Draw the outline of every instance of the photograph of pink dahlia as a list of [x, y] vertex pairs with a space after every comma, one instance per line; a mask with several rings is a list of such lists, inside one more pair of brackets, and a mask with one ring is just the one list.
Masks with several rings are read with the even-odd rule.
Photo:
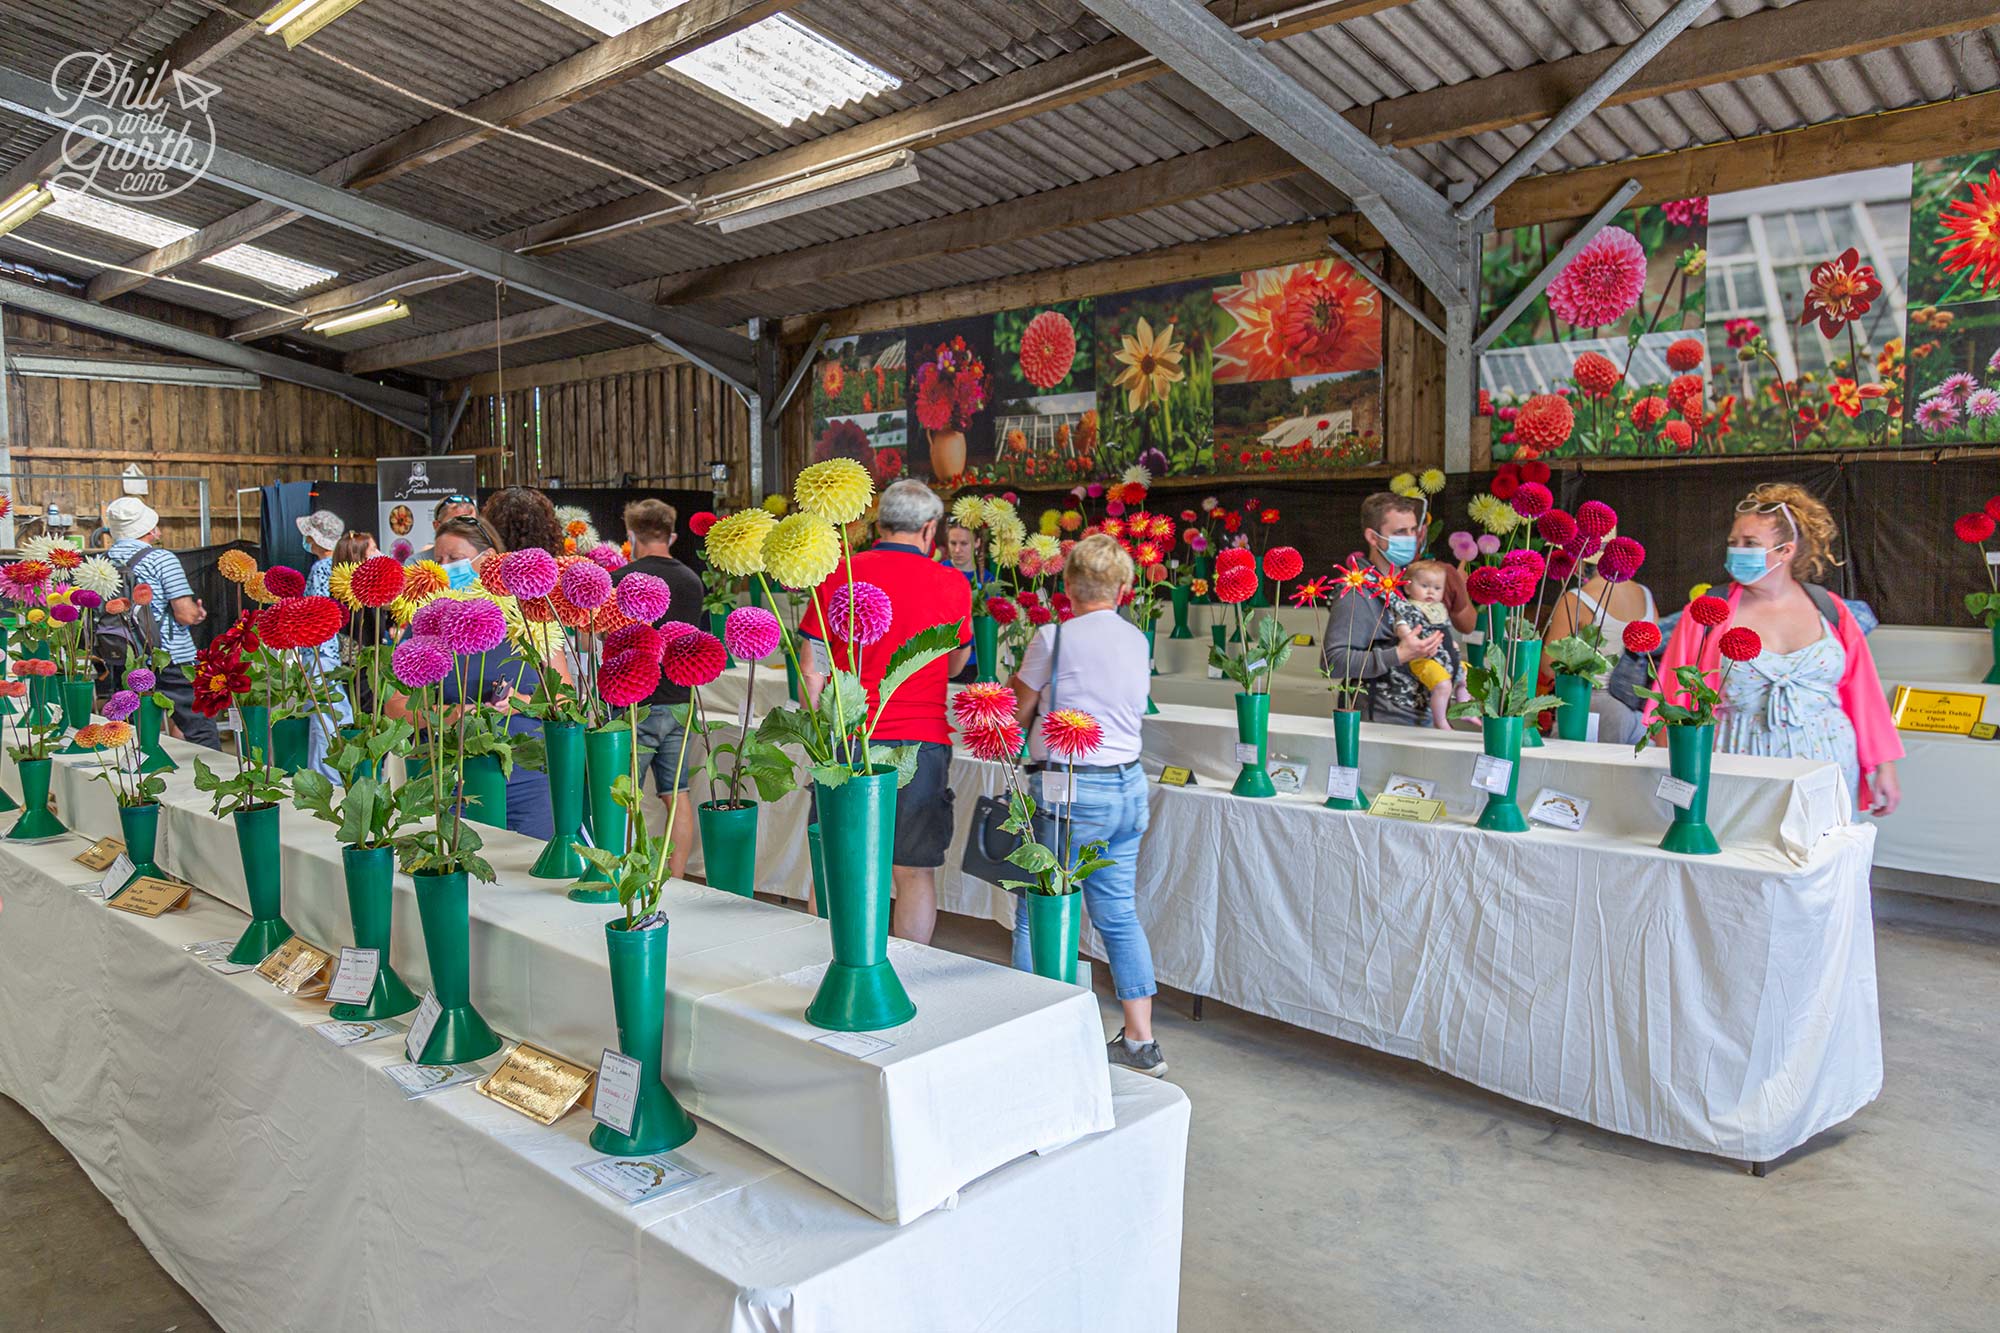
[[1959, 425], [1961, 415], [1957, 405], [1949, 397], [1938, 396], [1928, 398], [1919, 403], [1915, 410], [1915, 422], [1925, 433], [1934, 435]]
[[1611, 324], [1628, 314], [1638, 305], [1645, 291], [1647, 256], [1639, 241], [1628, 230], [1608, 225], [1586, 244], [1546, 289], [1551, 308], [1559, 319], [1578, 328], [1596, 328]]
[[1023, 378], [1036, 388], [1045, 391], [1062, 382], [1070, 373], [1077, 350], [1075, 332], [1067, 317], [1058, 311], [1046, 310], [1036, 315], [1028, 324], [1022, 334], [1019, 359]]

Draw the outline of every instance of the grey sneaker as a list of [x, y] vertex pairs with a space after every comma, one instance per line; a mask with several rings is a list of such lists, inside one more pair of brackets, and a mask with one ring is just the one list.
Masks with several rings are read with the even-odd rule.
[[1144, 1043], [1135, 1051], [1127, 1047], [1123, 1028], [1117, 1035], [1108, 1043], [1107, 1050], [1109, 1062], [1155, 1078], [1164, 1076], [1169, 1069], [1156, 1040]]

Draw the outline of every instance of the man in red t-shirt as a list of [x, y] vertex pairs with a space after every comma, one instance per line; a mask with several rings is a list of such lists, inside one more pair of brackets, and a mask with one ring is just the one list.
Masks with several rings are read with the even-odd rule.
[[[953, 796], [950, 785], [951, 735], [947, 721], [947, 687], [971, 654], [971, 588], [961, 572], [932, 558], [945, 510], [941, 498], [921, 481], [895, 482], [882, 493], [877, 520], [879, 541], [852, 558], [852, 578], [882, 588], [894, 610], [890, 627], [876, 642], [861, 649], [858, 673], [868, 693], [871, 718], [878, 704], [878, 687], [896, 650], [913, 635], [940, 624], [957, 626], [960, 648], [919, 670], [891, 695], [874, 729], [875, 744], [918, 746], [916, 776], [898, 792], [893, 866], [895, 898], [890, 927], [896, 936], [928, 944], [936, 917], [935, 869], [942, 865], [954, 831]], [[814, 605], [804, 614], [800, 631], [816, 642], [802, 681], [811, 707], [830, 678], [828, 663], [852, 671], [845, 642], [829, 642], [819, 612], [849, 580], [845, 562], [818, 589]]]

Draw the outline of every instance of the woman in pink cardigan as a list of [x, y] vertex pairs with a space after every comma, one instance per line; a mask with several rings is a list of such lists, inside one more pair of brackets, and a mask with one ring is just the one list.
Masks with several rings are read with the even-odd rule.
[[[1798, 578], [1817, 579], [1829, 568], [1837, 528], [1825, 506], [1796, 484], [1764, 484], [1739, 503], [1727, 546], [1728, 590], [1729, 624], [1755, 629], [1764, 644], [1762, 654], [1730, 671], [1718, 715], [1716, 748], [1721, 752], [1825, 760], [1840, 764], [1862, 808], [1877, 816], [1893, 813], [1901, 798], [1894, 762], [1904, 755], [1863, 631], [1842, 601], [1823, 592], [1816, 598]], [[1663, 653], [1655, 688], [1675, 703], [1687, 701], [1674, 673], [1683, 665], [1697, 665], [1713, 682], [1720, 665], [1720, 632], [1709, 634], [1698, 662], [1695, 654], [1705, 628], [1684, 613]]]

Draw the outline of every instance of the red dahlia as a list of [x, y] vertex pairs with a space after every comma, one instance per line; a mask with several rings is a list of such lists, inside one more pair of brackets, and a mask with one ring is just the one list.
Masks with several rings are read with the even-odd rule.
[[1553, 451], [1568, 441], [1574, 429], [1574, 412], [1567, 400], [1557, 394], [1539, 394], [1532, 397], [1522, 406], [1514, 424], [1514, 431], [1520, 442], [1540, 452]]
[[1976, 544], [1982, 543], [1994, 535], [1996, 528], [1996, 521], [1984, 512], [1975, 511], [1962, 516], [1954, 521], [1954, 532], [1961, 541]]
[[632, 707], [646, 699], [657, 689], [661, 675], [660, 659], [643, 649], [628, 649], [623, 652], [607, 658], [599, 668], [598, 691], [605, 702], [615, 708]]
[[1524, 482], [1517, 491], [1511, 502], [1513, 509], [1524, 518], [1534, 520], [1549, 512], [1553, 505], [1553, 495], [1547, 487], [1537, 482]]
[[1704, 345], [1700, 339], [1686, 336], [1670, 344], [1665, 354], [1665, 359], [1670, 369], [1678, 373], [1694, 371], [1702, 365], [1706, 354]]
[[1712, 628], [1726, 622], [1731, 614], [1726, 600], [1717, 596], [1706, 594], [1695, 599], [1689, 606], [1688, 615], [1698, 624]]
[[1507, 577], [1499, 567], [1483, 566], [1473, 570], [1467, 577], [1468, 593], [1474, 602], [1481, 605], [1491, 605], [1502, 601], [1507, 587]]
[[1665, 417], [1669, 409], [1668, 404], [1665, 399], [1656, 395], [1650, 395], [1636, 401], [1631, 408], [1630, 418], [1634, 426], [1641, 430], [1649, 430]]
[[1699, 411], [1705, 391], [1705, 384], [1701, 376], [1693, 374], [1683, 374], [1674, 379], [1668, 387], [1667, 398], [1670, 405], [1675, 411], [1685, 414], [1691, 409]]
[[1761, 637], [1753, 630], [1745, 626], [1737, 626], [1724, 633], [1719, 640], [1719, 650], [1724, 657], [1736, 662], [1748, 661], [1758, 656], [1762, 650]]
[[1603, 538], [1616, 529], [1617, 515], [1612, 507], [1600, 501], [1590, 500], [1580, 505], [1575, 515], [1578, 528], [1587, 536]]
[[406, 581], [405, 568], [391, 556], [381, 555], [364, 560], [353, 572], [351, 587], [356, 600], [366, 607], [379, 608], [389, 604], [402, 594]]
[[339, 632], [346, 619], [345, 611], [329, 596], [289, 597], [270, 608], [267, 617], [273, 628], [265, 634], [266, 642], [276, 647], [313, 647], [325, 643]]
[[1241, 567], [1255, 567], [1255, 555], [1246, 547], [1231, 547], [1221, 551], [1216, 560], [1216, 568], [1218, 573]]
[[1608, 358], [1597, 352], [1585, 352], [1577, 358], [1573, 366], [1572, 377], [1587, 396], [1597, 399], [1607, 398], [1615, 391], [1622, 377], [1617, 365]]
[[1574, 539], [1578, 531], [1578, 520], [1562, 509], [1551, 509], [1537, 520], [1537, 532], [1545, 542], [1555, 546], [1562, 546]]
[[1693, 429], [1686, 420], [1669, 420], [1660, 427], [1660, 437], [1672, 445], [1679, 452], [1688, 452], [1693, 446]]
[[266, 589], [274, 596], [280, 599], [299, 596], [305, 591], [305, 578], [301, 572], [288, 566], [276, 565], [265, 571], [264, 581]]
[[1638, 654], [1646, 654], [1656, 651], [1663, 641], [1661, 632], [1657, 624], [1649, 621], [1634, 621], [1627, 625], [1623, 633], [1623, 645], [1626, 651]]
[[1302, 572], [1304, 559], [1296, 549], [1288, 546], [1278, 546], [1270, 549], [1264, 556], [1263, 570], [1266, 577], [1279, 582], [1288, 581]]
[[1258, 580], [1254, 567], [1239, 564], [1218, 572], [1215, 583], [1216, 595], [1225, 604], [1239, 604], [1248, 600], [1255, 592]]

